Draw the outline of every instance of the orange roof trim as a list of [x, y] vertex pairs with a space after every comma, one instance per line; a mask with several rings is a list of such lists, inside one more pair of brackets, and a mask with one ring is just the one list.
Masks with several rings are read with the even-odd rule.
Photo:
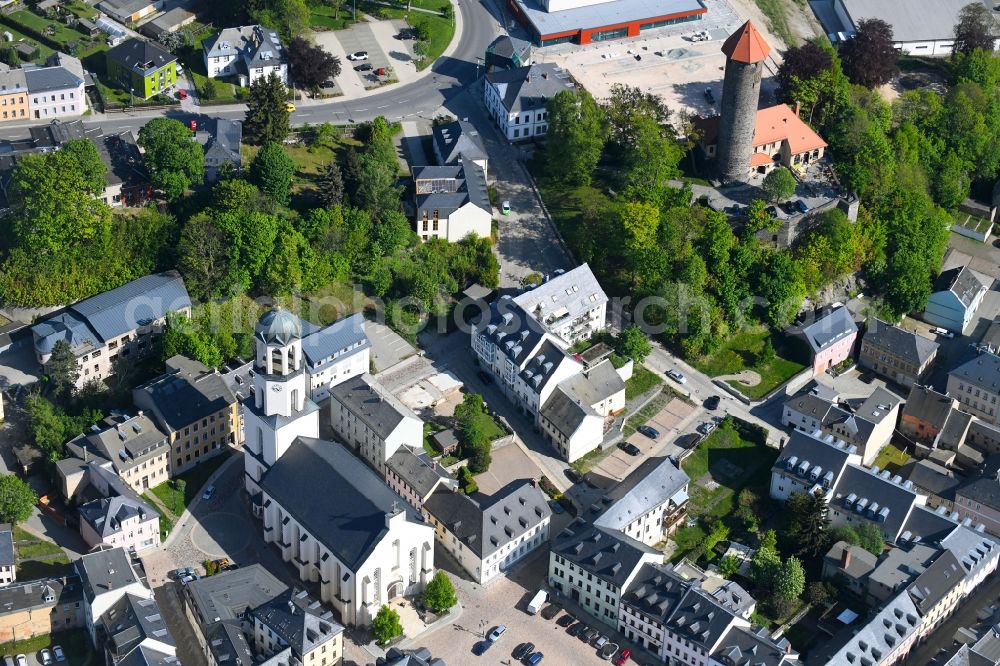
[[731, 60], [744, 63], [754, 63], [764, 61], [770, 52], [771, 48], [764, 38], [749, 19], [742, 27], [731, 35], [723, 45], [722, 52]]

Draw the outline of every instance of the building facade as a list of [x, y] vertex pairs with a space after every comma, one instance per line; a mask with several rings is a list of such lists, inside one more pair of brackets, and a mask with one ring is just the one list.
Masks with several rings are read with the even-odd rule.
[[283, 83], [288, 84], [288, 72], [287, 57], [280, 39], [275, 31], [260, 25], [251, 25], [227, 28], [203, 42], [205, 68], [211, 78], [221, 78], [232, 77], [245, 87], [260, 79], [269, 77], [272, 73], [277, 75]]
[[991, 424], [1000, 424], [1000, 407], [997, 402], [1000, 397], [1000, 356], [989, 353], [983, 353], [955, 368], [949, 373], [947, 383], [947, 393], [959, 401], [963, 410]]
[[812, 352], [813, 376], [822, 374], [851, 357], [857, 337], [858, 329], [849, 310], [844, 306], [840, 306], [801, 329], [802, 333]]
[[30, 118], [29, 94], [24, 70], [16, 69], [0, 73], [0, 120], [6, 121], [23, 120]]
[[53, 119], [82, 116], [88, 109], [86, 99], [84, 79], [64, 66], [33, 68], [24, 71], [30, 104], [30, 114], [33, 119]]
[[705, 4], [699, 0], [675, 0], [667, 2], [637, 2], [633, 0], [589, 0], [582, 2], [570, 2], [566, 0], [542, 0], [536, 3], [525, 0], [507, 0], [507, 7], [518, 22], [526, 28], [535, 44], [545, 46], [563, 43], [587, 44], [630, 37], [636, 37], [648, 30], [700, 20], [708, 12]]
[[122, 547], [87, 554], [75, 561], [74, 565], [82, 585], [84, 613], [84, 625], [88, 631], [92, 642], [96, 645], [98, 637], [97, 632], [101, 618], [111, 607], [128, 594], [138, 598], [152, 600], [153, 593], [139, 576], [127, 552]]
[[870, 323], [862, 339], [859, 360], [860, 365], [871, 370], [896, 383], [909, 387], [921, 382], [936, 357], [939, 345], [933, 341], [901, 328], [874, 318]]
[[327, 327], [312, 331], [303, 338], [302, 346], [308, 380], [310, 397], [315, 401], [321, 401], [329, 396], [331, 387], [370, 371], [371, 361], [371, 345], [365, 331], [365, 321], [362, 313], [356, 313], [331, 324]]
[[550, 63], [541, 63], [508, 70], [496, 70], [487, 74], [485, 89], [485, 102], [487, 110], [495, 120], [503, 136], [509, 141], [525, 140], [544, 136], [548, 129], [547, 101], [563, 90], [573, 90], [574, 86], [566, 73], [560, 68]]
[[968, 266], [962, 266], [941, 272], [936, 281], [923, 314], [923, 319], [933, 325], [961, 334], [972, 320], [987, 290], [985, 286]]
[[747, 21], [742, 27], [731, 35], [723, 45], [722, 50], [727, 59], [725, 69], [718, 135], [717, 166], [720, 177], [724, 182], [741, 181], [745, 179], [750, 169], [757, 110], [764, 62], [770, 53], [770, 47], [751, 22]]
[[159, 513], [137, 496], [121, 495], [95, 500], [81, 506], [79, 510], [80, 520], [80, 534], [89, 547], [108, 546], [136, 552], [160, 545]]
[[174, 55], [154, 43], [137, 38], [132, 38], [114, 47], [106, 53], [106, 64], [108, 78], [124, 90], [143, 99], [148, 99], [159, 94], [166, 94], [178, 81], [176, 68], [177, 60]]
[[47, 578], [20, 583], [0, 588], [0, 642], [20, 641], [35, 637], [82, 628], [86, 625], [82, 587], [79, 576], [74, 574], [65, 577]]

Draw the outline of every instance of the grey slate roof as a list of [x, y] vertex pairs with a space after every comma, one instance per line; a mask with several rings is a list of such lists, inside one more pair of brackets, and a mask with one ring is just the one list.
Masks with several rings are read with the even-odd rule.
[[278, 66], [285, 61], [281, 42], [276, 32], [260, 25], [251, 25], [226, 28], [203, 42], [203, 49], [208, 57], [231, 56], [236, 51], [248, 68], [269, 67]]
[[[828, 550], [824, 557], [824, 563], [837, 569], [842, 570], [851, 578], [859, 579], [868, 574], [876, 567], [877, 561], [876, 556], [860, 546], [850, 544], [845, 541], [838, 541]], [[842, 559], [845, 548], [849, 552], [851, 559], [845, 570], [842, 566]]]
[[47, 578], [24, 582], [20, 581], [0, 588], [0, 613], [14, 613], [24, 610], [79, 602], [84, 598], [80, 578], [76, 575], [70, 575], [65, 577]]
[[168, 360], [168, 372], [133, 390], [134, 399], [137, 405], [153, 410], [160, 426], [169, 432], [176, 432], [237, 402], [236, 398], [219, 372], [209, 369], [199, 362], [182, 356], [175, 356]]
[[966, 265], [942, 272], [938, 277], [933, 287], [934, 292], [952, 291], [966, 309], [970, 307], [978, 294], [986, 288]]
[[986, 477], [980, 477], [957, 489], [956, 494], [970, 499], [983, 505], [996, 509], [1000, 509], [1000, 483], [996, 478]]
[[324, 610], [319, 602], [312, 600], [304, 590], [289, 589], [251, 611], [254, 619], [269, 627], [292, 651], [297, 658], [302, 659], [304, 655], [332, 640], [344, 630], [343, 626], [333, 620], [330, 612]]
[[928, 423], [938, 429], [943, 428], [955, 402], [953, 398], [925, 386], [917, 385], [913, 386], [901, 411], [901, 416], [912, 416]]
[[[818, 439], [798, 430], [791, 432], [785, 445], [772, 467], [771, 471], [796, 476], [823, 485], [824, 480], [835, 484], [847, 466], [851, 448], [835, 440], [831, 437]], [[814, 480], [809, 474], [818, 466]], [[804, 463], [807, 468], [803, 471]]]
[[118, 63], [127, 69], [143, 75], [147, 75], [177, 60], [176, 56], [153, 42], [136, 38], [132, 38], [107, 51], [106, 57]]
[[16, 559], [12, 535], [12, 530], [10, 524], [2, 524], [0, 527], [0, 566], [12, 566], [16, 565]]
[[197, 140], [204, 146], [206, 164], [213, 165], [220, 165], [225, 162], [231, 163], [238, 168], [241, 164], [241, 156], [240, 147], [242, 139], [242, 125], [241, 121], [218, 118], [211, 119], [210, 131], [199, 131], [196, 136]]
[[441, 482], [452, 478], [444, 468], [438, 466], [424, 454], [421, 456], [407, 446], [401, 446], [386, 462], [386, 466], [416, 492], [419, 497], [424, 498]]
[[787, 409], [791, 409], [800, 414], [811, 416], [821, 423], [823, 422], [827, 414], [833, 406], [834, 402], [812, 392], [796, 394], [786, 400], [783, 406]]
[[431, 652], [426, 648], [420, 648], [409, 650], [404, 650], [394, 647], [387, 651], [384, 664], [381, 666], [445, 666], [445, 662], [438, 658], [433, 658]]
[[[477, 325], [477, 333], [494, 343], [498, 351], [519, 367], [535, 350], [546, 334], [540, 324], [513, 301], [511, 297], [505, 295], [491, 302], [489, 320], [481, 322]], [[554, 362], [551, 358], [546, 362]]]
[[[892, 26], [894, 42], [910, 42], [953, 39], [954, 34], [953, 27], [957, 24], [959, 12], [970, 0], [842, 0], [844, 7], [856, 26], [859, 21], [866, 18], [878, 18]], [[844, 28], [851, 29], [851, 25]]]
[[129, 469], [161, 454], [159, 450], [167, 445], [167, 435], [158, 429], [147, 414], [132, 417], [116, 416], [108, 417], [99, 425], [95, 425], [88, 431], [78, 436], [66, 444], [67, 453], [76, 458], [85, 459], [97, 457], [110, 461], [116, 471]]
[[972, 528], [963, 524], [957, 527], [947, 536], [940, 541], [940, 546], [948, 550], [955, 556], [966, 573], [974, 577], [984, 568], [988, 568], [992, 560], [997, 559], [1000, 548], [994, 538], [984, 532], [980, 527]]
[[791, 651], [791, 647], [786, 637], [775, 640], [770, 636], [765, 628], [760, 628], [755, 631], [751, 628], [737, 626], [730, 629], [724, 636], [718, 647], [713, 653], [714, 661], [735, 666], [790, 666], [798, 663], [797, 654]]
[[126, 655], [146, 640], [154, 640], [169, 645], [175, 644], [155, 600], [137, 596], [131, 593], [126, 593], [99, 618], [107, 634], [107, 645], [112, 654], [118, 657]]
[[559, 67], [551, 63], [540, 63], [507, 70], [495, 70], [487, 73], [487, 83], [497, 88], [501, 102], [508, 112], [513, 113], [545, 108], [547, 101], [560, 92], [566, 90], [571, 90], [575, 87], [567, 74]]
[[659, 552], [617, 531], [606, 530], [593, 525], [581, 518], [577, 518], [551, 541], [551, 551], [556, 554], [572, 562], [601, 579], [620, 589], [644, 556], [650, 554], [659, 555]]
[[898, 591], [907, 585], [928, 567], [938, 555], [939, 551], [936, 547], [923, 543], [918, 543], [906, 549], [902, 548], [893, 548], [880, 558], [878, 565], [870, 575], [870, 580], [875, 582], [890, 590]]
[[954, 489], [961, 484], [962, 480], [956, 477], [955, 473], [948, 469], [929, 460], [920, 460], [918, 461], [910, 461], [901, 467], [897, 472], [905, 479], [911, 481], [918, 489], [927, 494], [949, 499], [954, 498]]
[[142, 645], [130, 653], [125, 658], [118, 662], [117, 666], [178, 666], [181, 664], [180, 660], [176, 657], [160, 651], [148, 646]]
[[916, 497], [916, 492], [892, 481], [889, 472], [885, 471], [876, 476], [871, 470], [849, 463], [835, 488], [831, 504], [836, 503], [841, 511], [855, 512], [854, 506], [846, 506], [853, 495], [856, 500], [867, 500], [867, 506], [863, 509], [866, 517], [872, 515], [872, 509], [877, 508], [873, 521], [878, 525], [891, 542], [901, 532], [906, 519], [914, 505]]
[[598, 416], [596, 412], [587, 404], [580, 402], [570, 395], [571, 391], [559, 384], [552, 392], [540, 410], [540, 415], [544, 417], [554, 428], [568, 439], [572, 436], [583, 423], [588, 416]]
[[921, 614], [925, 614], [944, 598], [952, 589], [963, 584], [966, 573], [953, 553], [946, 549], [909, 585], [908, 590], [914, 602]]
[[112, 590], [119, 590], [126, 586], [141, 581], [131, 563], [129, 556], [123, 548], [110, 549], [82, 555], [74, 564], [79, 575], [85, 596], [91, 601], [95, 598]]
[[934, 543], [944, 538], [953, 532], [958, 525], [942, 508], [935, 510], [923, 505], [918, 505], [914, 507], [903, 526], [903, 530], [898, 540], [900, 544], [915, 542]]
[[206, 637], [208, 648], [211, 652], [217, 666], [249, 666], [253, 664], [253, 653], [242, 630], [238, 621], [226, 621], [218, 623], [208, 630]]
[[669, 566], [649, 564], [644, 563], [631, 583], [622, 593], [621, 604], [631, 608], [658, 622], [665, 623], [677, 604], [696, 583], [679, 576]]
[[673, 499], [678, 506], [687, 498], [683, 491], [690, 481], [689, 477], [668, 458], [648, 458], [624, 480], [607, 493], [605, 501], [604, 497], [601, 502], [609, 505], [593, 523], [598, 526], [619, 530], [655, 508]]
[[133, 494], [133, 496], [122, 495], [94, 500], [79, 507], [80, 518], [88, 523], [100, 537], [106, 539], [121, 531], [121, 522], [138, 516], [142, 521], [158, 518], [159, 513]]
[[46, 67], [42, 68], [32, 68], [24, 71], [27, 87], [31, 93], [35, 93], [76, 88], [83, 84], [83, 79], [77, 76], [71, 71], [63, 67]]
[[[260, 487], [352, 571], [356, 571], [387, 532], [386, 515], [405, 510], [410, 521], [420, 523], [421, 519], [405, 500], [387, 486], [372, 470], [340, 443], [299, 437], [262, 477]], [[324, 501], [316, 502], [316, 489], [324, 489]]]
[[383, 439], [387, 438], [405, 418], [417, 418], [412, 411], [381, 386], [368, 374], [356, 376], [330, 388], [331, 397], [339, 402]]
[[433, 126], [433, 141], [445, 164], [457, 163], [461, 155], [471, 160], [478, 161], [487, 159], [487, 154], [481, 138], [477, 130], [469, 122], [462, 120], [457, 120], [452, 122]]
[[982, 353], [954, 369], [948, 374], [952, 377], [995, 392], [1000, 392], [1000, 356], [989, 353]]
[[285, 585], [260, 564], [253, 564], [236, 570], [223, 572], [188, 583], [185, 592], [203, 626], [207, 627], [216, 622], [240, 619], [247, 610], [261, 606], [288, 589]]
[[[437, 210], [443, 219], [469, 202], [487, 212], [492, 212], [485, 175], [482, 169], [467, 156], [459, 156], [457, 166], [428, 166], [415, 168], [413, 174], [416, 190], [415, 202], [419, 216], [421, 211]], [[443, 187], [447, 189], [433, 189]]]
[[567, 320], [573, 320], [609, 300], [587, 263], [577, 267], [513, 298], [514, 302], [530, 315], [542, 319], [547, 326]]
[[877, 348], [904, 358], [918, 367], [922, 365], [934, 355], [939, 347], [938, 343], [875, 318], [869, 326], [862, 341]]
[[818, 354], [842, 339], [857, 333], [858, 329], [849, 310], [844, 306], [840, 306], [824, 316], [816, 320], [811, 324], [803, 328], [802, 332], [814, 354]]
[[920, 621], [918, 612], [907, 591], [902, 591], [890, 600], [860, 628], [848, 627], [833, 638], [824, 649], [815, 649], [810, 654], [806, 664], [844, 664], [848, 663], [861, 664], [863, 658], [874, 664], [881, 663], [882, 658], [906, 641], [916, 631]]
[[308, 333], [302, 340], [302, 349], [308, 363], [313, 370], [317, 370], [347, 355], [351, 355], [371, 346], [365, 331], [365, 321], [362, 313], [356, 313], [335, 322], [326, 327]]
[[725, 633], [731, 626], [735, 619], [735, 613], [699, 588], [692, 586], [675, 606], [673, 611], [664, 623], [669, 630], [706, 649], [711, 648]]
[[163, 318], [169, 312], [191, 307], [191, 301], [178, 271], [168, 271], [143, 277], [116, 288], [89, 298], [70, 306], [62, 313], [46, 319], [32, 327], [36, 351], [44, 354], [50, 352], [56, 341], [64, 338], [72, 343], [86, 340], [105, 342], [115, 339], [153, 321]]

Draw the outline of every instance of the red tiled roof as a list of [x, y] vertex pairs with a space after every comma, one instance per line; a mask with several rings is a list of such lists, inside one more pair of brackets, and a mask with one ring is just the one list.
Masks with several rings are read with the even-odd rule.
[[788, 141], [791, 154], [795, 155], [804, 152], [826, 147], [826, 142], [802, 120], [795, 113], [787, 104], [780, 104], [775, 106], [759, 110], [757, 114], [753, 143], [754, 147], [776, 142]]
[[729, 59], [744, 63], [754, 63], [763, 61], [768, 55], [771, 48], [754, 26], [752, 22], [748, 20], [743, 26], [728, 38], [722, 47], [722, 51]]
[[758, 153], [760, 152], [751, 154], [750, 165], [753, 168], [768, 165], [773, 162], [772, 156], [766, 153]]

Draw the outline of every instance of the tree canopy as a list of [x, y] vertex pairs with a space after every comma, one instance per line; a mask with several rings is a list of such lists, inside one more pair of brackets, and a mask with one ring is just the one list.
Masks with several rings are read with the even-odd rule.
[[176, 200], [181, 196], [193, 185], [203, 181], [204, 155], [202, 147], [195, 141], [190, 129], [178, 120], [167, 118], [154, 118], [140, 129], [137, 142], [145, 151], [144, 161], [149, 170], [154, 187], [164, 192], [168, 200]]
[[261, 192], [280, 205], [287, 205], [290, 199], [292, 179], [295, 172], [295, 163], [286, 153], [280, 145], [275, 143], [267, 143], [258, 152], [251, 163], [249, 174], [251, 182], [259, 188]]
[[248, 143], [259, 145], [270, 143], [281, 143], [290, 132], [289, 112], [286, 107], [288, 92], [286, 87], [277, 73], [273, 72], [266, 77], [258, 78], [251, 84], [247, 101], [247, 111], [243, 126], [244, 140]]
[[989, 10], [986, 6], [978, 2], [973, 2], [960, 9], [959, 20], [954, 29], [955, 37], [953, 44], [953, 53], [967, 56], [977, 49], [992, 52], [994, 47], [993, 20]]
[[844, 72], [851, 82], [870, 88], [874, 88], [888, 83], [897, 72], [897, 63], [898, 54], [894, 45], [892, 27], [881, 19], [873, 18], [859, 20], [855, 35], [842, 44], [840, 52]]
[[571, 184], [584, 185], [589, 184], [593, 170], [599, 160], [607, 133], [603, 111], [590, 94], [583, 88], [558, 92], [547, 102], [548, 124], [545, 153], [548, 167], [553, 174]]
[[289, 75], [293, 82], [307, 89], [319, 88], [326, 81], [340, 75], [341, 69], [341, 63], [339, 59], [324, 49], [311, 43], [302, 36], [295, 36], [288, 45], [288, 53]]
[[797, 183], [792, 173], [785, 167], [777, 167], [765, 176], [762, 185], [762, 189], [769, 200], [773, 202], [780, 202], [785, 201], [794, 195]]
[[14, 525], [24, 522], [29, 517], [34, 506], [38, 499], [36, 494], [26, 482], [11, 474], [0, 476], [0, 521]]

